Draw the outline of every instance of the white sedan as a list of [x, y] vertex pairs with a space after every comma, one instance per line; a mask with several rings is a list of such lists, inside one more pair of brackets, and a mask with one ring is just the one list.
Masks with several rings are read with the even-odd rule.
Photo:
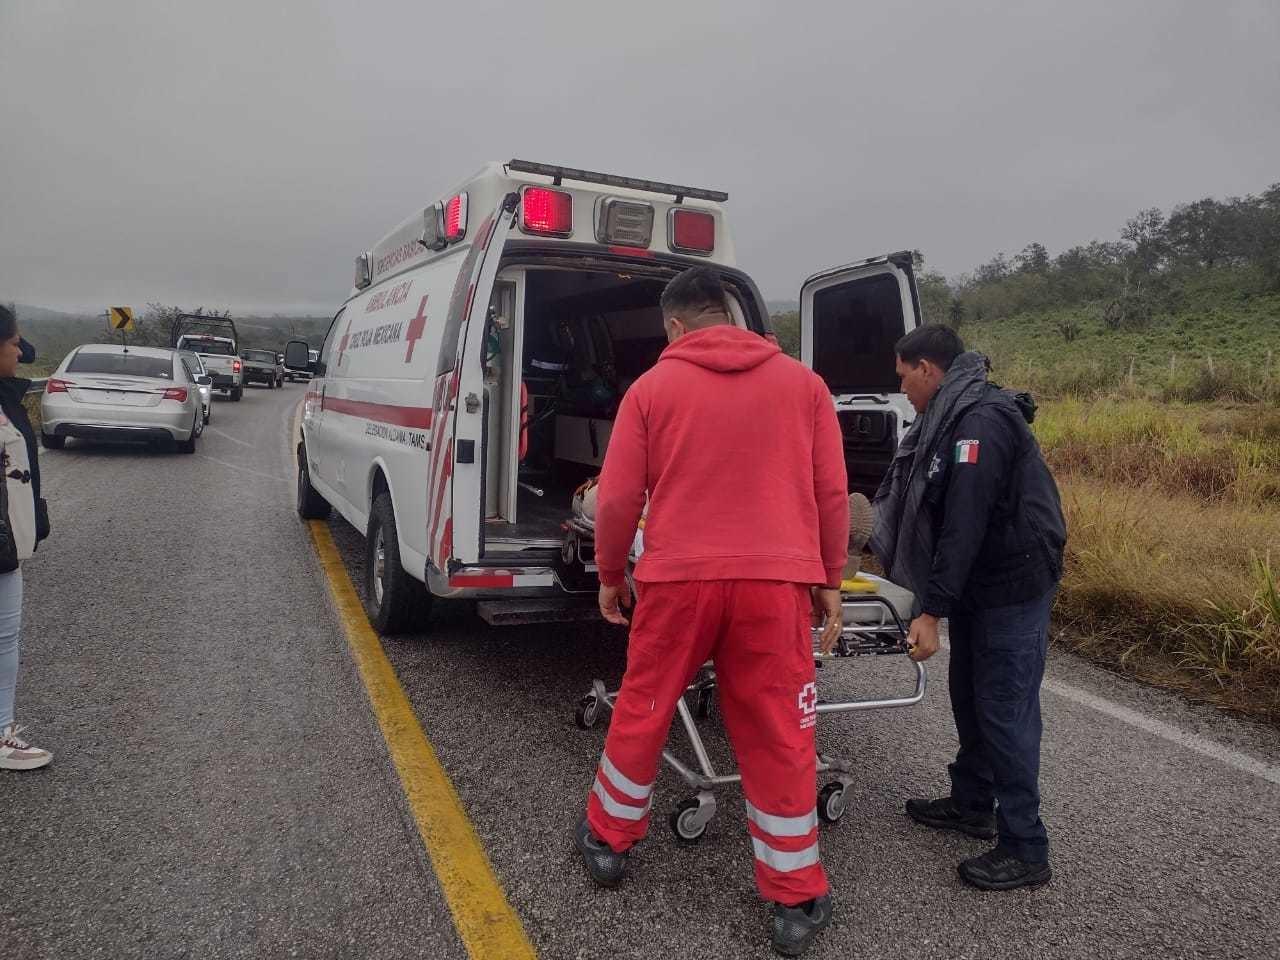
[[177, 350], [100, 344], [81, 345], [69, 354], [49, 378], [41, 401], [42, 443], [46, 448], [61, 449], [70, 438], [118, 441], [172, 442], [182, 453], [193, 453], [204, 426], [203, 406], [197, 383], [192, 379]]

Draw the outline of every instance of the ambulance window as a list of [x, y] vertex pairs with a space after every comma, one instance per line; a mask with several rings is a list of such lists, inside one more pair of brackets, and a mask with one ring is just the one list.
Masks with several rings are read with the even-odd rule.
[[887, 393], [899, 391], [899, 381], [895, 371], [894, 344], [905, 334], [903, 305], [898, 280], [893, 273], [881, 273], [817, 291], [814, 295], [812, 312], [814, 369], [834, 393], [861, 392]]
[[342, 317], [345, 311], [345, 307], [344, 310], [340, 310], [333, 320], [327, 333], [319, 355], [323, 359], [325, 367], [325, 375], [328, 375], [334, 347], [334, 343], [337, 339], [335, 332]]

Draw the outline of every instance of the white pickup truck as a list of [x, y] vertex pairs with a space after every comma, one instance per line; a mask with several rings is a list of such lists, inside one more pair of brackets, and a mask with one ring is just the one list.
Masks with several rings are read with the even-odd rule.
[[176, 349], [193, 351], [200, 356], [212, 381], [212, 388], [226, 392], [232, 401], [240, 401], [243, 395], [244, 383], [243, 362], [238, 353], [238, 337], [233, 321], [226, 318], [214, 318], [193, 315], [183, 318], [192, 324], [223, 330], [229, 330], [230, 337], [204, 332], [183, 332], [184, 327], [175, 328], [173, 345]]

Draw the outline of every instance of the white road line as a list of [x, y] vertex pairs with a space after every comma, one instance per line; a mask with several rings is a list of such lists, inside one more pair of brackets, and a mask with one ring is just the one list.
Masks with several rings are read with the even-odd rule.
[[232, 463], [228, 462], [203, 454], [197, 454], [198, 458], [210, 461], [231, 469], [247, 473], [262, 478], [278, 482], [291, 482], [285, 478], [268, 474]]
[[1208, 739], [1088, 692], [1068, 683], [1052, 679], [1045, 679], [1042, 688], [1058, 696], [1091, 709], [1150, 734], [1274, 784], [1280, 787], [1280, 767], [1272, 765]]
[[[1222, 763], [1276, 785], [1280, 786], [1280, 768], [1206, 738], [1091, 693], [1071, 684], [1047, 677], [1042, 684], [1042, 689], [1186, 749]], [[949, 633], [945, 625], [940, 632], [940, 646], [950, 654]]]
[[206, 426], [204, 433], [212, 433], [238, 444], [253, 449], [254, 445], [238, 438], [230, 435], [219, 429]]

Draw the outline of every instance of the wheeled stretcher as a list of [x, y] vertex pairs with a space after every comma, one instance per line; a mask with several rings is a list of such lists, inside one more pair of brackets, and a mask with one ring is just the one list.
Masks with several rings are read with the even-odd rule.
[[[842, 592], [842, 630], [836, 646], [829, 655], [819, 652], [820, 629], [813, 629], [814, 658], [818, 669], [817, 714], [824, 715], [904, 707], [919, 703], [926, 693], [927, 675], [923, 663], [911, 661], [913, 682], [909, 693], [877, 699], [825, 700], [821, 695], [831, 674], [868, 657], [907, 655], [907, 626], [900, 611], [911, 612], [912, 594], [879, 577], [864, 574], [844, 584]], [[742, 781], [739, 773], [716, 772], [697, 724], [712, 715], [716, 682], [714, 665], [705, 664], [677, 704], [677, 712], [694, 758], [694, 766], [684, 762], [668, 745], [662, 759], [696, 792], [679, 803], [670, 815], [670, 824], [678, 840], [691, 843], [700, 840], [716, 811], [716, 789]], [[822, 821], [835, 824], [845, 812], [845, 791], [853, 782], [852, 762], [819, 752], [816, 771], [833, 775], [818, 792], [817, 812]], [[575, 721], [581, 729], [592, 729], [613, 708], [618, 693], [597, 679], [576, 706]], [[588, 527], [580, 524], [571, 531], [575, 554], [590, 532]]]

